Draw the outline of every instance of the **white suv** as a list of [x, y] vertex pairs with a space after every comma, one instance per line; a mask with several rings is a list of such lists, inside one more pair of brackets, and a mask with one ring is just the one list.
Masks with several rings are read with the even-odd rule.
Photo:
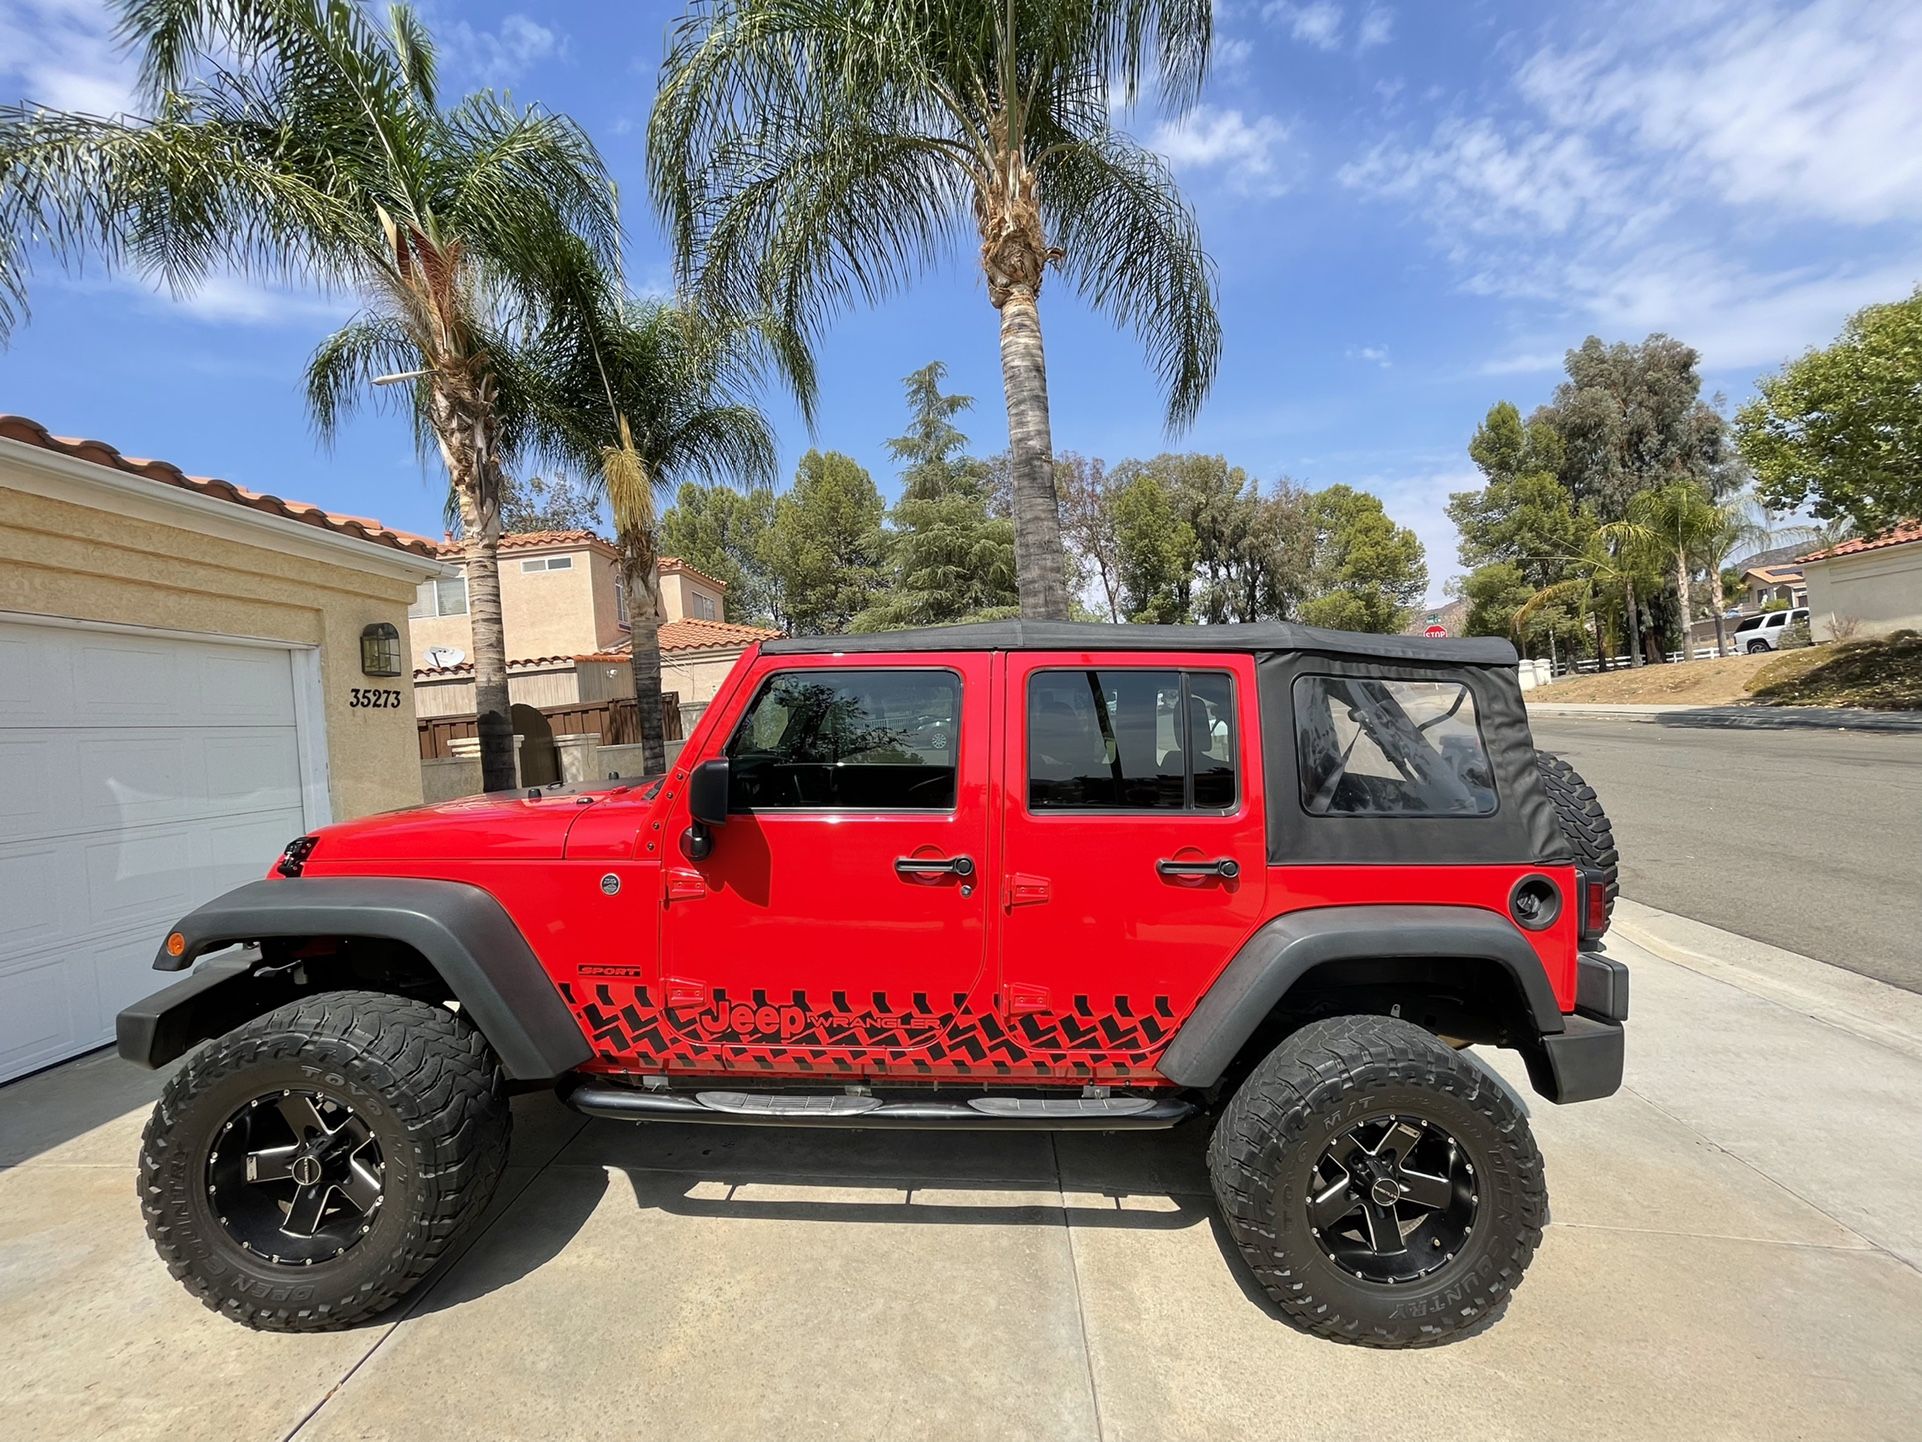
[[1736, 653], [1755, 653], [1781, 649], [1783, 637], [1789, 626], [1808, 621], [1810, 613], [1807, 607], [1767, 612], [1745, 618], [1735, 628], [1730, 639]]

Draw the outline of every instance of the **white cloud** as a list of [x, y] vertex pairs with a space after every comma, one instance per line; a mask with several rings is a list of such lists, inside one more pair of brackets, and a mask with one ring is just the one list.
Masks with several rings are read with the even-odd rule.
[[1254, 47], [1251, 41], [1243, 38], [1217, 35], [1214, 39], [1212, 49], [1212, 61], [1216, 73], [1226, 75], [1239, 75], [1245, 72], [1253, 54]]
[[1365, 50], [1388, 43], [1392, 37], [1394, 16], [1392, 11], [1378, 7], [1369, 9], [1363, 16], [1358, 28], [1356, 45], [1358, 50]]
[[1345, 352], [1346, 358], [1374, 364], [1385, 370], [1391, 367], [1392, 364], [1387, 346], [1363, 346], [1349, 346]]
[[495, 87], [510, 85], [535, 64], [567, 54], [568, 37], [517, 12], [504, 16], [497, 31], [478, 30], [463, 19], [439, 29], [442, 50], [452, 67], [486, 86]]
[[[1561, 349], [1590, 329], [1613, 339], [1666, 331], [1700, 348], [1709, 370], [1768, 365], [1833, 336], [1848, 310], [1907, 292], [1922, 276], [1922, 247], [1910, 226], [1922, 207], [1922, 7], [1828, 0], [1795, 10], [1711, 0], [1684, 7], [1628, 0], [1596, 22], [1608, 39], [1581, 47], [1545, 45], [1520, 58], [1513, 97], [1480, 113], [1451, 111], [1423, 134], [1389, 133], [1337, 172], [1344, 186], [1404, 205], [1427, 224], [1470, 293], [1530, 304], [1541, 316], [1540, 333], [1481, 363], [1484, 374], [1523, 374], [1558, 370]], [[1785, 260], [1783, 241], [1793, 239], [1808, 261]]]
[[108, 116], [134, 108], [135, 69], [114, 38], [115, 18], [99, 0], [0, 0], [0, 75], [18, 95], [7, 96], [56, 109]]
[[1431, 605], [1444, 598], [1447, 580], [1464, 573], [1457, 556], [1458, 534], [1445, 509], [1449, 496], [1455, 492], [1476, 489], [1484, 484], [1484, 477], [1472, 469], [1454, 468], [1409, 474], [1372, 475], [1350, 480], [1350, 484], [1380, 496], [1387, 514], [1398, 524], [1413, 529], [1422, 543], [1428, 571], [1427, 599]]
[[316, 331], [338, 327], [358, 308], [352, 298], [266, 284], [225, 272], [209, 276], [189, 290], [175, 295], [163, 283], [124, 273], [109, 279], [64, 278], [57, 283], [76, 292], [123, 294], [145, 309], [210, 325], [268, 327], [297, 326]]
[[1608, 135], [1659, 169], [1671, 185], [1701, 184], [1730, 204], [1781, 207], [1799, 215], [1861, 224], [1922, 215], [1922, 6], [1865, 0], [1826, 0], [1797, 10], [1737, 7], [1709, 13], [1689, 32], [1615, 39], [1576, 51], [1544, 46], [1521, 65], [1518, 88], [1553, 124], [1568, 130]]
[[1240, 110], [1199, 105], [1179, 120], [1163, 121], [1147, 140], [1150, 147], [1163, 155], [1176, 170], [1221, 169], [1233, 185], [1242, 190], [1277, 193], [1287, 187], [1279, 171], [1277, 152], [1287, 139], [1288, 127], [1270, 115], [1247, 116]]
[[1293, 3], [1289, 0], [1269, 0], [1262, 8], [1262, 17], [1279, 26], [1286, 26], [1294, 39], [1324, 50], [1333, 50], [1339, 47], [1343, 15], [1342, 7], [1328, 0], [1314, 0], [1310, 3]]

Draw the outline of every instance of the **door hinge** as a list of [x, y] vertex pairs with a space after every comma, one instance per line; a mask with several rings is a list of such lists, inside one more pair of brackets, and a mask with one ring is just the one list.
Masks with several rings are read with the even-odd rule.
[[700, 898], [707, 894], [707, 887], [704, 878], [699, 872], [683, 868], [669, 868], [666, 873], [664, 883], [664, 898], [667, 902]]
[[1051, 881], [1047, 877], [1024, 873], [1013, 873], [1008, 876], [1005, 894], [1005, 906], [1011, 910], [1020, 906], [1047, 903], [1051, 896]]
[[1005, 991], [1006, 1010], [1010, 1015], [1047, 1011], [1050, 1007], [1050, 993], [1046, 987], [1033, 984], [1009, 983]]

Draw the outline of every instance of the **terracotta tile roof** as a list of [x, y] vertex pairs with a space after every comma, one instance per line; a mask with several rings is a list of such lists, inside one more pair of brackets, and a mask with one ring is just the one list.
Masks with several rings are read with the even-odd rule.
[[681, 558], [673, 556], [663, 556], [657, 562], [657, 569], [663, 574], [678, 570], [682, 571], [721, 590], [727, 589], [727, 583], [699, 569]]
[[1744, 571], [1743, 576], [1756, 576], [1775, 585], [1803, 580], [1803, 572], [1799, 565], [1776, 564], [1774, 565], [1752, 566]]
[[[579, 658], [569, 655], [556, 655], [534, 658], [512, 659], [507, 662], [508, 670], [541, 669], [569, 665]], [[475, 662], [468, 660], [449, 666], [416, 668], [413, 673], [415, 679], [454, 676], [471, 676], [475, 670]]]
[[[684, 619], [665, 623], [659, 629], [660, 649], [664, 652], [709, 649], [742, 648], [754, 642], [773, 638], [783, 634], [777, 630], [717, 621]], [[575, 660], [617, 662], [630, 660], [631, 642], [623, 642], [604, 651], [577, 656]]]
[[1828, 559], [1922, 541], [1922, 519], [1905, 520], [1869, 537], [1856, 537], [1829, 548], [1798, 558], [1804, 562]]
[[[503, 551], [562, 546], [596, 546], [612, 551], [612, 545], [593, 531], [583, 530], [552, 530], [510, 533], [503, 534], [499, 541], [499, 550]], [[464, 555], [464, 544], [450, 536], [437, 543], [436, 550], [439, 556], [450, 559], [461, 559]]]
[[221, 479], [190, 475], [169, 462], [124, 456], [113, 447], [98, 440], [54, 436], [41, 424], [20, 415], [0, 413], [0, 438], [9, 439], [153, 481], [403, 551], [434, 558], [439, 544], [427, 538], [388, 528], [376, 519], [334, 513], [310, 504], [253, 491]]

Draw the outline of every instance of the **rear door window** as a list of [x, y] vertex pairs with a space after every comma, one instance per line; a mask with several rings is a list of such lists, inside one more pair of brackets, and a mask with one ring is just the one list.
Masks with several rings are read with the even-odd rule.
[[1297, 678], [1293, 687], [1301, 804], [1310, 815], [1485, 816], [1497, 811], [1497, 792], [1471, 694], [1462, 683], [1308, 675]]
[[1238, 744], [1232, 676], [1222, 672], [1117, 668], [1038, 671], [1030, 678], [1027, 707], [1028, 798], [1030, 811], [1081, 810], [1133, 811], [1233, 809], [1239, 794]]
[[951, 810], [955, 805], [961, 678], [947, 670], [890, 668], [866, 670], [807, 669], [776, 674], [768, 679], [730, 741], [730, 810], [750, 811], [786, 809]]

